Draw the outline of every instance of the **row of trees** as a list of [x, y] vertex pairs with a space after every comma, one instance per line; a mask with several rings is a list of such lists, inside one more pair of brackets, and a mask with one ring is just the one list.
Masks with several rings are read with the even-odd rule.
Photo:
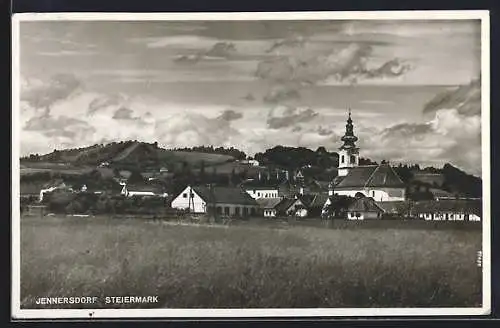
[[226, 148], [224, 147], [220, 147], [206, 146], [202, 145], [202, 146], [189, 147], [179, 148], [174, 148], [174, 150], [178, 151], [197, 152], [214, 154], [218, 154], [231, 156], [238, 160], [242, 160], [247, 158], [246, 153], [233, 147]]

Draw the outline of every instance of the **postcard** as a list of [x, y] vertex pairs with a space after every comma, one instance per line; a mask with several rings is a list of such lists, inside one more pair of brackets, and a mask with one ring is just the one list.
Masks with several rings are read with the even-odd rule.
[[491, 312], [490, 227], [489, 11], [362, 11], [350, 12], [173, 13], [73, 13], [17, 14], [13, 15], [12, 110], [12, 315], [14, 319], [200, 318], [272, 318], [484, 315]]

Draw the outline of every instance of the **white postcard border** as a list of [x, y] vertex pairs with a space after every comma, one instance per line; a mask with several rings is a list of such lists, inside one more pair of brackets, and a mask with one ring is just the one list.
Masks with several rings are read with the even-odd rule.
[[[451, 10], [449, 11], [357, 11], [343, 12], [267, 12], [229, 13], [20, 13], [12, 15], [12, 155], [11, 159], [12, 207], [11, 233], [12, 241], [12, 267], [11, 314], [14, 319], [82, 319], [129, 318], [241, 318], [303, 317], [400, 316], [455, 316], [488, 315], [491, 310], [491, 258], [490, 143], [490, 31], [489, 10]], [[208, 21], [214, 20], [329, 20], [466, 20], [477, 19], [481, 20], [481, 124], [483, 197], [482, 240], [483, 299], [481, 308], [327, 308], [305, 309], [20, 309], [20, 191], [19, 187], [20, 157], [19, 147], [20, 143], [19, 109], [20, 101], [19, 24], [23, 21], [71, 20], [86, 21], [144, 21], [167, 20], [171, 21], [198, 20]]]

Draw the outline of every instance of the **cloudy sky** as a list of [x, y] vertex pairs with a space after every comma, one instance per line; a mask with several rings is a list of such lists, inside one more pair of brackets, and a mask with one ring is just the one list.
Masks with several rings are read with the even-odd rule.
[[157, 143], [166, 148], [198, 145], [235, 146], [251, 154], [279, 144], [337, 150], [350, 106], [363, 157], [438, 166], [450, 162], [474, 174], [480, 174], [480, 85], [475, 81], [480, 75], [480, 21], [137, 21], [131, 22], [107, 21], [38, 21], [20, 23], [21, 130], [21, 154], [44, 153], [60, 148], [77, 147], [117, 140], [134, 139]]

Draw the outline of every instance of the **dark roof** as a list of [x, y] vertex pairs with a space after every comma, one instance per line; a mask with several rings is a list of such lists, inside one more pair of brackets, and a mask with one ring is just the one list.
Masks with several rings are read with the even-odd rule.
[[407, 201], [386, 201], [384, 202], [376, 202], [377, 205], [383, 209], [385, 213], [392, 214], [400, 214], [407, 211], [410, 207], [410, 203]]
[[466, 213], [472, 213], [481, 216], [482, 214], [482, 204], [481, 200], [465, 200], [447, 199], [445, 200], [429, 201], [425, 201], [415, 202], [413, 207], [413, 211], [418, 214], [419, 213], [434, 213], [443, 212]]
[[196, 193], [207, 202], [223, 203], [227, 204], [250, 205], [257, 205], [257, 202], [247, 193], [240, 188], [236, 187], [225, 187], [215, 186], [211, 188], [204, 186], [194, 186], [193, 188]]
[[265, 209], [274, 208], [282, 201], [282, 198], [258, 198], [260, 199], [256, 199], [256, 201], [260, 207]]
[[364, 198], [359, 198], [354, 201], [348, 208], [348, 211], [353, 212], [377, 212], [382, 213], [385, 211], [370, 197], [362, 197]]
[[263, 189], [276, 188], [281, 184], [286, 181], [283, 180], [285, 179], [279, 179], [271, 178], [269, 179], [265, 178], [261, 178], [263, 179], [258, 179], [248, 180], [242, 183], [241, 184], [242, 187], [246, 189]]
[[329, 197], [327, 193], [320, 193], [318, 194], [308, 194], [300, 196], [299, 197], [299, 198], [306, 207], [311, 208], [323, 208], [324, 205]]
[[164, 192], [163, 188], [159, 185], [155, 184], [148, 184], [144, 183], [146, 184], [127, 184], [126, 187], [129, 192], [153, 192], [157, 194], [160, 194]]
[[348, 174], [334, 187], [338, 188], [361, 187], [404, 187], [404, 184], [397, 174], [390, 165], [384, 164], [380, 164], [382, 165], [359, 166], [350, 169]]
[[298, 202], [303, 203], [299, 200], [301, 199], [289, 198], [283, 198], [281, 202], [280, 202], [274, 207], [278, 210], [276, 211], [285, 211], [287, 210], [298, 201]]

